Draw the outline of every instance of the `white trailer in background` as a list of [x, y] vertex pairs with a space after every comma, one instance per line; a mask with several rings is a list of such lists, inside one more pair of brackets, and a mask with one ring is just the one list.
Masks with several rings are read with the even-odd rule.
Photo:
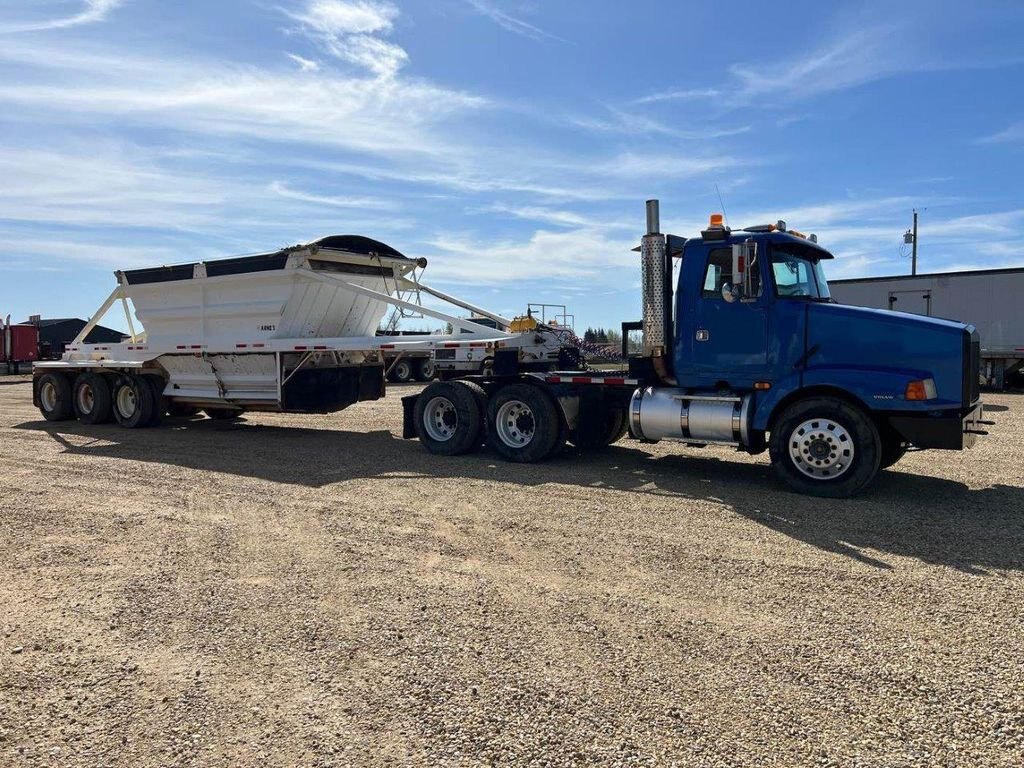
[[843, 304], [898, 311], [970, 323], [976, 327], [981, 341], [981, 374], [985, 384], [997, 388], [1024, 383], [1024, 268], [1013, 268], [835, 280], [829, 281], [832, 298]]
[[[427, 260], [409, 258], [383, 243], [360, 236], [332, 236], [274, 252], [212, 261], [115, 272], [118, 285], [59, 360], [34, 365], [34, 401], [48, 420], [78, 419], [91, 424], [114, 419], [125, 428], [156, 425], [166, 412], [188, 414], [204, 410], [211, 418], [229, 418], [248, 410], [328, 412], [384, 396], [384, 357], [465, 346], [499, 349], [512, 356], [523, 371], [555, 368], [560, 357], [561, 337], [538, 328], [528, 333], [509, 333], [421, 305], [421, 292], [506, 328], [512, 322], [423, 284], [419, 278]], [[388, 307], [396, 307], [452, 325], [454, 334], [407, 337], [375, 335]], [[82, 341], [106, 312], [119, 302], [124, 311], [131, 338], [121, 344], [87, 344]]]

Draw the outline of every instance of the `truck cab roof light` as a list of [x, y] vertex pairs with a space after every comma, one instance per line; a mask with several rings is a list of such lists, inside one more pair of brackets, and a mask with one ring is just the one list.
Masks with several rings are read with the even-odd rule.
[[775, 226], [776, 229], [781, 232], [787, 232], [787, 225], [785, 221], [780, 219], [777, 222]]
[[710, 215], [708, 228], [702, 232], [702, 237], [705, 241], [714, 240], [725, 240], [730, 232], [729, 228], [724, 225], [724, 216], [720, 213], [713, 213]]
[[818, 243], [818, 238], [816, 234], [812, 233], [811, 233], [808, 238], [812, 243]]

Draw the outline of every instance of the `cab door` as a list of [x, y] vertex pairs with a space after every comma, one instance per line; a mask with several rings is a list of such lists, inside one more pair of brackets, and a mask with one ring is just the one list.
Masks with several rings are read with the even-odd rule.
[[724, 243], [708, 243], [702, 261], [702, 274], [692, 296], [694, 309], [690, 343], [693, 386], [712, 386], [724, 380], [734, 387], [748, 387], [765, 377], [768, 365], [768, 312], [763, 287], [761, 258], [752, 267], [755, 275], [751, 297], [727, 301], [722, 294], [722, 286], [733, 283], [731, 246]]

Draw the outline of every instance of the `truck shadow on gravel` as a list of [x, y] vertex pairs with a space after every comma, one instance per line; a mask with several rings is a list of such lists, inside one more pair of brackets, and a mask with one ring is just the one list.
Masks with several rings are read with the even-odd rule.
[[618, 491], [678, 501], [695, 500], [718, 502], [755, 523], [828, 552], [839, 554], [880, 569], [892, 568], [880, 554], [909, 557], [983, 575], [988, 569], [1024, 570], [1024, 488], [1002, 484], [974, 491], [958, 481], [910, 474], [893, 469], [882, 471], [866, 494], [852, 500], [828, 500], [789, 493], [774, 476], [765, 456], [752, 461], [722, 459], [695, 451], [655, 457], [630, 440], [584, 455], [572, 449], [541, 465], [508, 464], [486, 449], [468, 456], [446, 457], [431, 455], [414, 441], [403, 441], [385, 429], [368, 433], [207, 420], [168, 419], [160, 429], [124, 430], [114, 425], [86, 426], [75, 423], [26, 422], [15, 428], [48, 433], [69, 454], [147, 462], [318, 488], [343, 481], [427, 478], [463, 479], [531, 486], [554, 484], [579, 486], [580, 493]]

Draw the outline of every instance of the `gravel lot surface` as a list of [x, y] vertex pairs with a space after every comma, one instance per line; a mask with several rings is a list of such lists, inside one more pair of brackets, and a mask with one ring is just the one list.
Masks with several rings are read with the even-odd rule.
[[329, 416], [253, 415], [238, 423], [171, 419], [156, 431], [42, 422], [25, 379], [0, 378], [0, 765], [173, 766], [352, 765], [1021, 766], [1024, 760], [1024, 397], [989, 395], [998, 424], [973, 452], [912, 454], [879, 478], [864, 498], [836, 503], [792, 495], [773, 478], [764, 457], [623, 441], [607, 451], [530, 466], [504, 464], [488, 453], [446, 460], [402, 439], [397, 397]]

